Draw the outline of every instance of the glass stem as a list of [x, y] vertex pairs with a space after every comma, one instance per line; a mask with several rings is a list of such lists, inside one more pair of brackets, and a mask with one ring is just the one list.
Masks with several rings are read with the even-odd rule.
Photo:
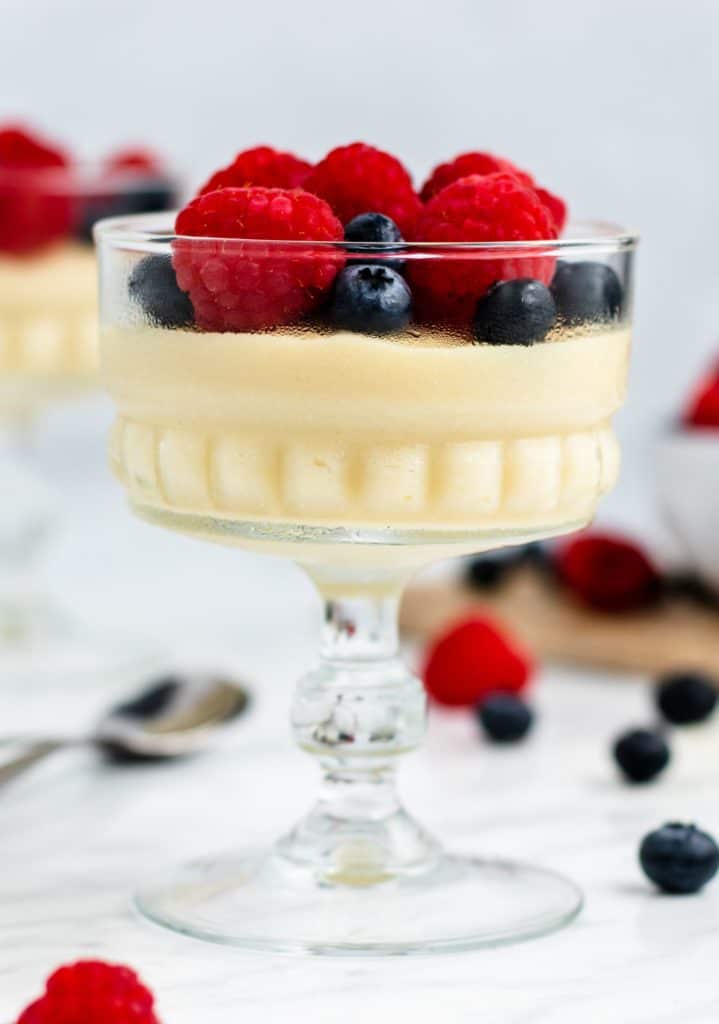
[[397, 757], [416, 748], [424, 737], [425, 697], [423, 687], [399, 657], [397, 616], [401, 585], [353, 590], [343, 598], [335, 581], [327, 594], [314, 572], [312, 576], [325, 601], [319, 665], [299, 681], [292, 709], [292, 727], [299, 746], [319, 759], [323, 780], [318, 801], [308, 816], [280, 844], [280, 853], [296, 861], [313, 863], [327, 880], [361, 884], [425, 867], [437, 856], [436, 844], [405, 812], [396, 793], [395, 773]]

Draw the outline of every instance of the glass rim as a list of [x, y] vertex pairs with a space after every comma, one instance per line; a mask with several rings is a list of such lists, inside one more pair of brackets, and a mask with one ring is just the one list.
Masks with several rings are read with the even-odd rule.
[[228, 245], [246, 244], [268, 247], [311, 248], [330, 251], [347, 250], [355, 254], [363, 252], [411, 255], [428, 253], [520, 251], [525, 254], [539, 251], [543, 255], [584, 249], [622, 251], [634, 250], [639, 242], [639, 233], [608, 221], [596, 220], [576, 220], [567, 225], [572, 235], [551, 239], [480, 241], [440, 241], [364, 242], [303, 239], [266, 239], [237, 237], [180, 235], [169, 229], [174, 226], [177, 210], [160, 213], [146, 213], [100, 219], [95, 225], [93, 231], [96, 242], [107, 242], [142, 251], [180, 241], [196, 245], [201, 242]]

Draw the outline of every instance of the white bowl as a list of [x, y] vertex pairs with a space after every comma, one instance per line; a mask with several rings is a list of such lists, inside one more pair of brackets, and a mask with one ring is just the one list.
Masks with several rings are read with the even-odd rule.
[[719, 429], [678, 428], [673, 432], [665, 435], [660, 444], [658, 458], [658, 482], [659, 496], [665, 520], [675, 537], [685, 566], [698, 574], [703, 581], [719, 593]]

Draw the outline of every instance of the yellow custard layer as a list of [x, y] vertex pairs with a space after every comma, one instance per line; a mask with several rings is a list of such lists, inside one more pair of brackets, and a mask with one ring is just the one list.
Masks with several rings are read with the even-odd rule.
[[112, 440], [112, 464], [134, 503], [142, 508], [230, 522], [378, 529], [489, 531], [523, 530], [548, 532], [589, 520], [600, 495], [615, 483], [619, 453], [609, 421], [624, 395], [630, 340], [628, 329], [594, 330], [527, 347], [460, 344], [432, 335], [389, 340], [348, 333], [206, 334], [150, 328], [110, 327], [101, 336], [103, 374], [120, 412]]
[[0, 256], [0, 378], [10, 375], [68, 378], [87, 378], [97, 370], [97, 272], [92, 246], [75, 243], [62, 243], [38, 255], [19, 258]]

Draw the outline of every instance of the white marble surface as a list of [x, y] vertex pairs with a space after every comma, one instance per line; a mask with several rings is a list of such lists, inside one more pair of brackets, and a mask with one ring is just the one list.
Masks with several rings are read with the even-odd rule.
[[[618, 783], [607, 756], [608, 742], [619, 728], [646, 720], [651, 711], [642, 682], [551, 669], [541, 673], [534, 697], [541, 717], [532, 741], [514, 750], [494, 750], [479, 740], [468, 716], [433, 713], [426, 749], [405, 760], [401, 787], [410, 806], [438, 833], [457, 847], [536, 861], [568, 873], [586, 890], [587, 906], [574, 926], [544, 939], [498, 950], [429, 959], [339, 961], [244, 954], [173, 936], [136, 918], [128, 896], [135, 884], [173, 862], [213, 850], [271, 840], [307, 807], [317, 778], [313, 763], [290, 746], [286, 717], [291, 681], [311, 658], [315, 609], [310, 588], [294, 568], [164, 535], [126, 518], [117, 491], [101, 476], [92, 486], [82, 481], [101, 466], [101, 446], [92, 435], [69, 456], [60, 443], [64, 424], [40, 451], [49, 476], [62, 485], [68, 528], [50, 563], [50, 584], [90, 622], [135, 627], [164, 640], [178, 658], [236, 666], [252, 683], [258, 697], [253, 714], [238, 724], [224, 750], [187, 764], [120, 771], [100, 766], [90, 752], [65, 753], [0, 793], [0, 1021], [9, 1023], [36, 993], [50, 968], [77, 957], [97, 956], [129, 962], [156, 990], [164, 1024], [229, 1024], [236, 1021], [346, 1022], [408, 1020], [518, 1024], [619, 1021], [632, 1024], [682, 1021], [705, 1024], [719, 1019], [719, 882], [698, 897], [668, 898], [655, 894], [639, 872], [635, 850], [643, 833], [669, 819], [690, 819], [719, 834], [719, 723], [675, 738], [675, 763], [664, 782], [635, 790]], [[58, 730], [99, 708], [112, 696], [110, 685], [48, 694], [0, 687], [1, 731], [21, 724], [28, 713]]]

